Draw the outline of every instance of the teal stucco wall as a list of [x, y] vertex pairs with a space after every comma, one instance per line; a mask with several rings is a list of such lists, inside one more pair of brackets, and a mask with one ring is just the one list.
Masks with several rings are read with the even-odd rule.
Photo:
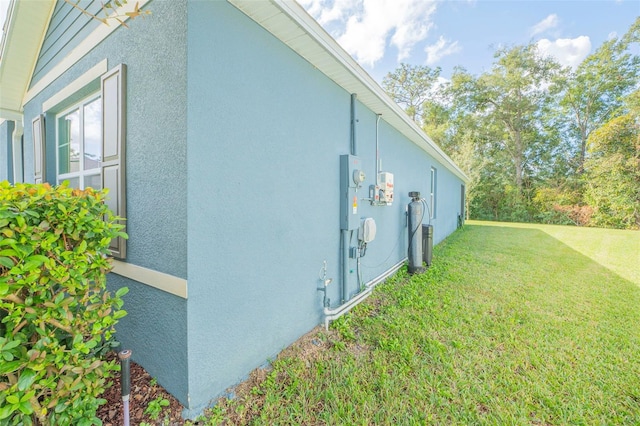
[[[327, 276], [334, 279], [327, 293], [332, 308], [340, 304], [340, 155], [350, 153], [350, 94], [226, 1], [176, 1], [151, 1], [152, 17], [133, 21], [128, 29], [120, 28], [25, 105], [25, 123], [45, 111], [48, 136], [55, 133], [55, 115], [77, 97], [98, 90], [95, 82], [52, 110], [43, 111], [41, 104], [106, 57], [109, 69], [123, 62], [128, 66], [127, 115], [127, 198], [128, 262], [188, 280], [188, 300], [113, 274], [109, 277], [109, 288], [130, 287], [124, 306], [130, 314], [120, 322], [117, 336], [147, 370], [194, 414], [323, 320], [323, 294], [318, 291], [320, 268], [327, 262]], [[408, 239], [405, 213], [409, 190], [428, 195], [431, 166], [438, 167], [438, 213], [434, 224], [436, 242], [455, 230], [459, 205], [460, 180], [388, 124], [383, 116], [378, 127], [383, 170], [394, 173], [396, 198], [393, 206], [372, 206], [360, 199], [358, 214], [376, 219], [377, 235], [361, 262], [362, 282], [369, 282], [405, 259]], [[376, 113], [357, 101], [357, 150], [367, 177], [365, 188], [375, 180]], [[356, 260], [348, 260], [348, 294], [355, 295], [359, 288]], [[55, 144], [47, 142], [47, 180], [55, 179]], [[33, 159], [32, 146], [27, 142], [24, 153], [27, 164]], [[25, 127], [25, 141], [31, 141], [31, 128]], [[358, 198], [368, 198], [368, 190], [362, 189]], [[356, 235], [351, 235], [351, 246], [357, 245]], [[57, 62], [60, 53], [46, 63]], [[79, 41], [71, 36], [67, 45]]]
[[[99, 88], [95, 81], [52, 110], [42, 111], [42, 104], [106, 57], [109, 70], [121, 63], [127, 64], [127, 132], [126, 151], [127, 187], [127, 263], [187, 279], [187, 194], [186, 151], [186, 1], [152, 1], [153, 16], [129, 22], [129, 29], [119, 28], [106, 39], [25, 105], [25, 123], [29, 123], [38, 114], [46, 112], [47, 140], [47, 180], [55, 183], [55, 115], [72, 101]], [[133, 350], [133, 360], [140, 363], [184, 404], [188, 404], [187, 371], [187, 304], [185, 299], [111, 273], [107, 284], [111, 290], [125, 285], [131, 288], [124, 305], [129, 314], [118, 323], [117, 337], [124, 347]], [[33, 156], [31, 126], [25, 126], [25, 164], [32, 164]]]
[[13, 162], [12, 147], [12, 137], [15, 125], [14, 121], [3, 121], [0, 125], [0, 181], [7, 180], [13, 184], [13, 167], [12, 160]]
[[[329, 277], [335, 279], [328, 289], [332, 307], [339, 304], [340, 257], [339, 188], [339, 156], [350, 152], [350, 95], [276, 38], [226, 2], [188, 2], [188, 166], [189, 384], [191, 406], [195, 411], [207, 403], [322, 321], [322, 293], [318, 291], [320, 269], [327, 260]], [[364, 283], [377, 277], [406, 257], [407, 233], [405, 213], [409, 191], [428, 192], [431, 165], [439, 167], [439, 211], [435, 234], [438, 241], [455, 229], [457, 212], [450, 211], [449, 191], [461, 181], [384, 121], [380, 121], [380, 148], [384, 169], [395, 174], [396, 202], [390, 207], [371, 206], [360, 200], [359, 214], [376, 219], [378, 233], [361, 262]], [[357, 102], [357, 144], [369, 185], [374, 182], [376, 114]], [[358, 291], [355, 259], [349, 262], [348, 286], [350, 295]], [[368, 197], [366, 189], [358, 195]], [[459, 201], [459, 189], [453, 197]]]

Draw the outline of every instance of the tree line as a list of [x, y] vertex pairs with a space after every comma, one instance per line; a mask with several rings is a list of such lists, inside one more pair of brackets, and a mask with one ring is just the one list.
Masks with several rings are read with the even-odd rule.
[[467, 188], [467, 210], [469, 218], [634, 229], [640, 228], [640, 55], [632, 53], [640, 46], [640, 17], [623, 36], [609, 39], [574, 69], [562, 66], [550, 57], [541, 55], [534, 43], [499, 48], [495, 53], [491, 70], [475, 76], [458, 66], [449, 81], [440, 78], [440, 68], [402, 64], [382, 80], [384, 89], [462, 169], [470, 179]]

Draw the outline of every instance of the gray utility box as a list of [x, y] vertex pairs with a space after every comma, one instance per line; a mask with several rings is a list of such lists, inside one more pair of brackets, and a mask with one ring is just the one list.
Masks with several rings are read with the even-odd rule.
[[362, 171], [362, 165], [359, 157], [351, 155], [340, 155], [340, 224], [342, 230], [355, 230], [359, 228], [361, 220], [358, 210], [359, 201], [357, 191], [364, 180], [364, 174]]
[[426, 225], [422, 224], [422, 248], [423, 260], [426, 264], [428, 268], [432, 263], [433, 241], [433, 225]]

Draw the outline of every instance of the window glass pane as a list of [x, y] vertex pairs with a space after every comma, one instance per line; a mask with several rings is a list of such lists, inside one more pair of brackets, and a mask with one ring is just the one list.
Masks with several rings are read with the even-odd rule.
[[79, 115], [79, 111], [76, 110], [62, 117], [58, 121], [59, 132], [58, 143], [58, 174], [64, 174], [79, 171], [80, 149], [80, 138]]
[[90, 187], [94, 189], [101, 189], [101, 178], [100, 174], [96, 174], [98, 175], [93, 175], [85, 176], [84, 181], [84, 186], [85, 188]]
[[69, 183], [69, 187], [72, 188], [80, 188], [79, 177], [71, 177], [73, 178], [68, 178], [60, 179], [59, 183], [61, 183], [64, 181], [68, 181]]
[[101, 99], [99, 98], [84, 106], [84, 170], [96, 169], [100, 166], [101, 156]]

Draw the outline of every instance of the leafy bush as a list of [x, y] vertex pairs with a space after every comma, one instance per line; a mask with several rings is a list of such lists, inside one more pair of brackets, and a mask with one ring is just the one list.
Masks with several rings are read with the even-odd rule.
[[106, 191], [69, 189], [65, 184], [53, 188], [47, 184], [19, 184], [12, 186], [6, 181], [0, 184], [0, 424], [88, 425], [101, 422], [95, 417], [96, 408], [105, 401], [99, 398], [104, 389], [105, 382], [118, 368], [116, 361], [105, 362], [101, 357], [113, 344], [114, 325], [126, 314], [121, 297], [128, 291], [125, 287], [113, 295], [106, 291], [106, 274], [111, 268], [108, 246], [112, 238], [125, 235], [104, 202]]
[[634, 114], [626, 114], [611, 120], [603, 126], [593, 131], [589, 137], [589, 150], [590, 156], [585, 163], [587, 186], [585, 194], [585, 199], [594, 209], [592, 221], [595, 226], [625, 229], [640, 229], [640, 110]]
[[536, 210], [535, 218], [537, 222], [548, 224], [566, 225], [589, 226], [593, 212], [593, 208], [587, 205], [581, 205], [581, 197], [578, 192], [555, 187], [542, 187], [536, 189], [533, 199], [533, 206]]

